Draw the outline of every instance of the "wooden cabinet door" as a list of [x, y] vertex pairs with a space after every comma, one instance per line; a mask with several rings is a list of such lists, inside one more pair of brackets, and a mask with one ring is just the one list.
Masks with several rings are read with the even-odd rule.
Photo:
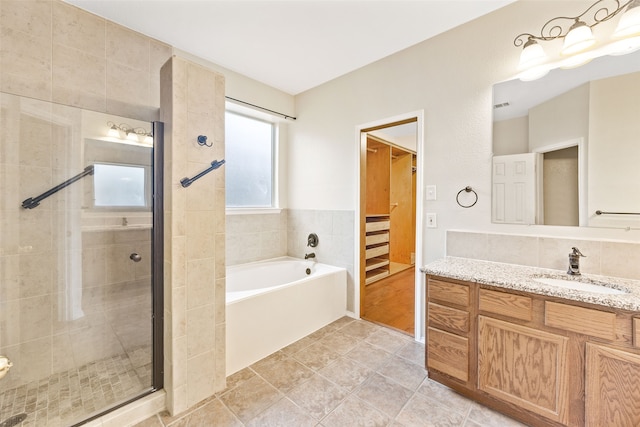
[[478, 389], [504, 401], [509, 402], [552, 420], [566, 425], [568, 421], [568, 393], [567, 354], [568, 338], [479, 315], [478, 320]]
[[427, 370], [433, 369], [465, 382], [469, 380], [469, 344], [467, 338], [446, 332], [435, 328], [429, 327], [427, 331]]
[[590, 343], [586, 344], [586, 382], [585, 391], [586, 425], [596, 427], [606, 426], [613, 427], [640, 426], [640, 355], [627, 352]]

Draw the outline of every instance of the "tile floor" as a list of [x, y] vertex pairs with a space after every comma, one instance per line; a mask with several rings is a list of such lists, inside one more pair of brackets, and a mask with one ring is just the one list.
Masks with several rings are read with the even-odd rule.
[[[151, 365], [147, 364], [141, 368], [136, 369], [132, 362], [132, 355], [125, 353], [89, 363], [78, 368], [54, 374], [38, 381], [33, 381], [21, 386], [7, 390], [0, 389], [0, 427], [62, 427], [74, 424], [97, 412], [140, 394], [151, 386]], [[13, 418], [22, 414], [27, 415], [23, 422], [16, 424], [12, 422]], [[143, 354], [150, 354], [149, 349], [139, 349]]]
[[424, 367], [424, 346], [405, 334], [365, 321], [344, 317], [227, 378], [227, 388], [182, 414], [171, 416], [165, 412], [139, 423], [136, 427], [258, 426], [319, 426], [323, 427], [380, 426], [404, 427], [421, 426], [507, 427], [523, 425], [465, 398], [445, 387], [428, 379]]

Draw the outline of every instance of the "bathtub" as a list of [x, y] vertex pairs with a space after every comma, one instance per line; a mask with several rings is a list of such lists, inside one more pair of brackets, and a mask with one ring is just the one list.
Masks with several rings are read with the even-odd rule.
[[296, 341], [345, 315], [346, 311], [346, 292], [347, 278], [346, 269], [290, 257], [283, 257], [269, 260], [227, 267], [226, 272], [226, 372], [227, 376], [244, 368], [272, 353]]

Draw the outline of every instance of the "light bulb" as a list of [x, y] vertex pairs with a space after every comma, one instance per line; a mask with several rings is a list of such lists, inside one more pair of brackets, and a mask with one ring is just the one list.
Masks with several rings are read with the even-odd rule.
[[519, 63], [518, 68], [520, 70], [526, 70], [530, 68], [541, 64], [547, 60], [548, 58], [541, 45], [539, 45], [534, 39], [529, 39], [525, 44], [523, 50], [521, 54]]
[[635, 0], [630, 3], [627, 9], [621, 17], [613, 34], [613, 38], [621, 38], [633, 36], [640, 36], [640, 0]]
[[127, 135], [126, 139], [130, 140], [131, 141], [139, 142], [139, 139], [137, 134], [131, 129], [132, 130], [127, 131]]
[[564, 55], [571, 55], [585, 50], [595, 44], [596, 42], [590, 27], [583, 22], [577, 20], [570, 28], [564, 39], [564, 43], [561, 52]]
[[120, 133], [116, 125], [114, 124], [112, 124], [109, 129], [107, 133], [107, 136], [115, 138], [120, 138]]

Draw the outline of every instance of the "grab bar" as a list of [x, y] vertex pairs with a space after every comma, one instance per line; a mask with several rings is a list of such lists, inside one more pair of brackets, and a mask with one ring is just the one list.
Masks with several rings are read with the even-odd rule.
[[609, 212], [598, 210], [595, 211], [596, 215], [640, 215], [640, 213], [632, 212]]
[[211, 162], [211, 166], [198, 174], [192, 178], [188, 178], [186, 177], [181, 180], [180, 184], [185, 188], [191, 185], [195, 181], [202, 177], [208, 173], [218, 168], [224, 164], [225, 160], [223, 159], [219, 161], [215, 160]]
[[85, 168], [83, 172], [71, 178], [56, 186], [36, 197], [27, 199], [22, 202], [22, 207], [26, 209], [32, 209], [38, 206], [42, 200], [50, 196], [64, 188], [79, 180], [88, 175], [93, 175], [94, 171], [94, 165], [90, 165]]

